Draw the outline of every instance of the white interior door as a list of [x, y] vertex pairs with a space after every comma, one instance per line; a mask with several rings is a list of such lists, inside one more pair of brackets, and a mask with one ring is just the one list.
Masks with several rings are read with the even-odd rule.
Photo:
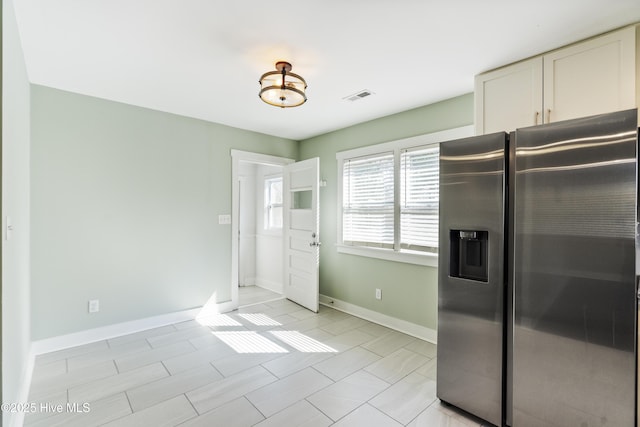
[[319, 164], [319, 158], [313, 158], [285, 166], [283, 175], [284, 193], [284, 216], [283, 220], [284, 238], [284, 293], [285, 297], [317, 313], [319, 306]]

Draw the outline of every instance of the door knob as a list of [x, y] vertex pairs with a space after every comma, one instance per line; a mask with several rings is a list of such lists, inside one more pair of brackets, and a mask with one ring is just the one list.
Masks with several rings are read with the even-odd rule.
[[321, 242], [314, 242], [316, 241], [310, 243], [311, 248], [312, 247], [317, 246], [317, 247], [321, 246]]

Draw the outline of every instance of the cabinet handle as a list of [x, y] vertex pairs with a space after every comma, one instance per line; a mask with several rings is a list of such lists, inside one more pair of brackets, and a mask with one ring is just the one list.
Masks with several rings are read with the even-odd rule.
[[546, 123], [550, 123], [551, 121], [551, 109], [547, 109], [547, 116]]
[[536, 111], [534, 117], [534, 125], [538, 125], [539, 118], [540, 112], [538, 111]]

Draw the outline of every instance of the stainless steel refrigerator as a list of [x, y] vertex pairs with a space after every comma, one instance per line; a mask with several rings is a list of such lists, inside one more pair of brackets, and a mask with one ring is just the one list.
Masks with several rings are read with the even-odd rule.
[[440, 150], [440, 234], [437, 397], [496, 425], [519, 427], [546, 427], [637, 426], [637, 298], [638, 126], [636, 109], [517, 130], [509, 135], [499, 133], [443, 143]]

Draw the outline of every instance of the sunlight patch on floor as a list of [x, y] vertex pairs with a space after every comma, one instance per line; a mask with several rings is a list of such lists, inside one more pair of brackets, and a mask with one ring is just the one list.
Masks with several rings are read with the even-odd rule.
[[237, 315], [257, 326], [280, 326], [283, 325], [279, 322], [264, 314], [260, 313], [242, 313]]
[[197, 318], [198, 323], [204, 326], [214, 326], [218, 327], [223, 326], [236, 327], [240, 327], [244, 326], [241, 323], [229, 316], [224, 314], [215, 315], [202, 317]]
[[217, 337], [232, 348], [238, 353], [287, 353], [289, 351], [254, 331], [219, 331], [212, 334]]
[[270, 331], [269, 333], [290, 346], [301, 352], [308, 353], [335, 353], [337, 350], [303, 334], [297, 331]]

